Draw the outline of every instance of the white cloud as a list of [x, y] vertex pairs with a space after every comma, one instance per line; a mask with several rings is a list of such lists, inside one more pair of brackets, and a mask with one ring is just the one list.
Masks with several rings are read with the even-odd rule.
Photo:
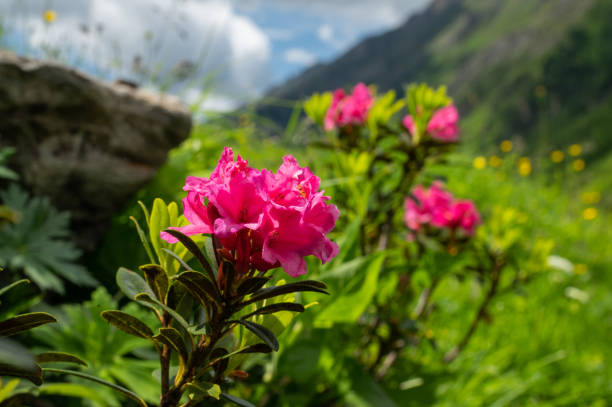
[[325, 24], [321, 26], [320, 26], [318, 30], [317, 31], [317, 35], [320, 40], [328, 43], [334, 39], [334, 35], [333, 28], [330, 24]]
[[[195, 78], [214, 73], [213, 90], [218, 102], [209, 104], [228, 108], [227, 100], [241, 101], [259, 96], [267, 86], [268, 70], [271, 48], [269, 37], [248, 17], [238, 14], [230, 2], [217, 0], [128, 0], [0, 0], [0, 15], [5, 15], [4, 23], [9, 30], [21, 33], [24, 51], [44, 48], [62, 50], [62, 60], [90, 71], [113, 72], [111, 76], [137, 80], [141, 78], [140, 72], [165, 74], [179, 65], [184, 72], [195, 71]], [[46, 8], [56, 10], [57, 18], [52, 24], [46, 24], [41, 16]], [[185, 85], [192, 91], [198, 85], [190, 83]]]
[[284, 54], [285, 59], [287, 62], [304, 66], [310, 66], [314, 64], [317, 60], [317, 56], [303, 49], [297, 48], [289, 48]]

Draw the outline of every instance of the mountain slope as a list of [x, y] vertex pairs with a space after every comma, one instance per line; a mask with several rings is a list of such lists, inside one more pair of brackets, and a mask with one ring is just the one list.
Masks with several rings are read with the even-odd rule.
[[[468, 141], [483, 149], [503, 138], [522, 138], [532, 147], [544, 153], [555, 145], [563, 145], [581, 138], [589, 140], [591, 152], [596, 155], [612, 147], [604, 135], [605, 126], [591, 132], [577, 134], [583, 127], [574, 120], [577, 114], [594, 116], [602, 127], [608, 122], [612, 79], [611, 60], [612, 29], [607, 20], [612, 13], [612, 0], [487, 0], [436, 0], [426, 11], [412, 17], [397, 29], [365, 40], [336, 60], [326, 65], [317, 65], [269, 92], [268, 99], [298, 100], [314, 92], [347, 86], [360, 81], [377, 85], [382, 90], [393, 89], [400, 90], [405, 84], [416, 81], [426, 81], [433, 84], [447, 84], [465, 119], [463, 124]], [[289, 117], [289, 109], [267, 105], [260, 108], [260, 113], [282, 123]]]

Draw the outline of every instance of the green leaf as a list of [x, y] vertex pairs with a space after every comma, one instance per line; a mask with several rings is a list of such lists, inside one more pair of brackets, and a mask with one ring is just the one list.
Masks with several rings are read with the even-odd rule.
[[308, 100], [304, 101], [303, 106], [305, 112], [317, 125], [323, 126], [324, 122], [324, 118], [326, 113], [330, 106], [332, 101], [332, 92], [325, 92], [323, 93], [314, 93]]
[[275, 351], [278, 351], [279, 347], [278, 341], [274, 333], [267, 328], [263, 326], [253, 322], [244, 320], [239, 320], [235, 321], [229, 321], [238, 323], [242, 325], [264, 341], [265, 345], [266, 344]]
[[20, 381], [19, 379], [14, 379], [9, 382], [5, 384], [4, 383], [0, 383], [0, 403], [6, 400], [12, 393], [18, 385]]
[[1, 289], [0, 290], [0, 296], [4, 294], [15, 287], [16, 287], [22, 284], [29, 284], [30, 282], [30, 280], [26, 279], [21, 279], [23, 280], [19, 280]]
[[142, 201], [138, 200], [140, 201], [137, 202], [140, 207], [145, 217], [145, 222], [146, 220], [147, 226], [150, 222], [150, 215], [148, 210]]
[[179, 255], [166, 248], [162, 248], [162, 251], [173, 257], [176, 261], [178, 261], [183, 268], [188, 271], [194, 271]]
[[102, 312], [101, 315], [105, 320], [120, 330], [134, 336], [146, 339], [150, 339], [154, 333], [144, 322], [133, 316], [118, 310], [108, 310]]
[[57, 321], [51, 314], [40, 312], [33, 312], [35, 313], [22, 314], [4, 321], [0, 322], [0, 336], [8, 336], [32, 329], [33, 328], [50, 323], [57, 322]]
[[186, 367], [189, 357], [189, 352], [186, 344], [182, 336], [176, 329], [172, 328], [160, 328], [160, 333], [152, 338], [172, 348], [178, 353], [181, 365]]
[[[224, 352], [221, 356], [214, 357], [214, 352], [213, 357], [210, 358], [214, 360], [209, 364], [215, 364], [218, 362], [239, 354], [262, 353], [271, 353], [273, 349], [268, 345], [264, 343], [259, 343], [251, 345], [239, 349], [229, 353], [226, 352], [225, 349], [220, 348], [216, 348], [215, 352], [221, 350]], [[225, 367], [222, 369], [225, 370]]]
[[165, 203], [162, 199], [156, 198], [153, 203], [153, 205], [149, 219], [149, 236], [154, 250], [158, 256], [159, 263], [163, 265], [163, 257], [161, 251], [162, 243], [160, 235], [161, 231], [168, 227], [169, 223], [169, 217], [167, 205]]
[[138, 235], [150, 261], [153, 263], [155, 260], [149, 244], [147, 240], [144, 232], [140, 226], [137, 220], [132, 216], [128, 217], [134, 224], [137, 230]]
[[141, 293], [136, 296], [137, 300], [148, 304], [154, 308], [158, 306], [172, 316], [173, 319], [177, 321], [186, 331], [189, 331], [189, 325], [182, 316], [172, 309], [165, 305], [155, 298], [150, 294], [145, 293]]
[[311, 280], [306, 280], [297, 282], [285, 284], [284, 285], [265, 288], [255, 292], [248, 300], [242, 303], [242, 305], [246, 305], [269, 298], [289, 293], [309, 291], [313, 292], [317, 292], [325, 294], [330, 294], [324, 290], [328, 287], [322, 282]]
[[207, 397], [211, 397], [219, 401], [221, 394], [221, 389], [219, 385], [207, 382], [198, 382], [196, 383], [188, 383], [186, 387], [189, 393], [189, 398], [196, 401], [201, 400]]
[[90, 375], [85, 373], [74, 371], [62, 369], [50, 368], [42, 368], [43, 373], [54, 373], [70, 375], [78, 377], [98, 383], [108, 387], [136, 401], [140, 406], [144, 407], [148, 407], [147, 403], [141, 398], [138, 395], [123, 387]]
[[302, 312], [306, 311], [305, 310], [304, 306], [300, 304], [291, 302], [281, 302], [262, 307], [242, 317], [241, 319], [246, 319], [254, 315], [269, 314], [278, 312], [283, 311]]
[[19, 177], [18, 174], [11, 170], [5, 167], [1, 166], [0, 167], [0, 178], [2, 178], [12, 180], [18, 180]]
[[67, 363], [72, 363], [84, 366], [87, 366], [87, 363], [78, 357], [74, 355], [68, 353], [62, 352], [45, 352], [35, 356], [35, 361], [39, 364], [58, 362]]
[[314, 322], [315, 326], [326, 327], [333, 323], [348, 322], [355, 322], [370, 304], [377, 290], [378, 277], [383, 265], [387, 253], [379, 253], [372, 256], [364, 273], [360, 273], [364, 278], [355, 278], [350, 281], [342, 292], [335, 296], [335, 299], [318, 314]]
[[247, 401], [232, 395], [225, 393], [221, 393], [221, 397], [233, 403], [242, 407], [256, 407], [255, 405]]
[[209, 263], [203, 253], [197, 245], [191, 238], [184, 234], [176, 230], [166, 229], [165, 231], [180, 241], [187, 250], [189, 250], [203, 267], [211, 281], [215, 281], [215, 274], [212, 269]]
[[217, 304], [220, 305], [223, 301], [219, 293], [217, 286], [201, 273], [196, 271], [187, 271], [179, 275], [177, 279], [193, 297], [199, 301], [207, 309], [209, 305], [209, 300], [211, 300]]
[[165, 300], [169, 285], [169, 281], [166, 273], [164, 269], [160, 266], [156, 264], [149, 264], [138, 267], [144, 273], [146, 281], [159, 300], [163, 302]]
[[155, 310], [157, 309], [149, 302], [137, 300], [137, 296], [142, 293], [146, 294], [152, 297], [155, 297], [155, 295], [146, 282], [141, 276], [134, 272], [125, 268], [121, 267], [117, 270], [116, 278], [117, 284], [122, 292], [131, 300], [135, 300], [141, 304]]
[[397, 405], [389, 396], [377, 381], [372, 378], [356, 360], [347, 360], [346, 370], [349, 374], [350, 385], [350, 389], [345, 396], [346, 404], [357, 407], [367, 407], [371, 406], [384, 407], [397, 407]]
[[42, 373], [39, 366], [36, 363], [32, 355], [23, 347], [17, 343], [6, 339], [0, 339], [0, 376], [8, 376], [24, 378], [29, 380], [36, 385], [40, 385], [42, 382]]
[[38, 390], [40, 394], [56, 395], [73, 397], [97, 403], [99, 405], [103, 406], [108, 404], [108, 400], [95, 389], [86, 385], [74, 383], [45, 383]]
[[33, 371], [15, 366], [0, 363], [0, 376], [6, 376], [23, 378], [28, 380], [39, 387], [42, 383], [42, 375], [40, 367], [36, 366], [35, 370]]
[[149, 294], [153, 296], [155, 295], [144, 279], [138, 274], [133, 271], [120, 267], [117, 272], [116, 276], [116, 280], [118, 285], [120, 289], [128, 298], [133, 299], [140, 293], [144, 293]]
[[216, 258], [216, 254], [215, 252], [213, 238], [211, 237], [207, 237], [209, 238], [205, 239], [204, 246], [204, 254], [214, 270], [218, 270], [219, 266]]
[[240, 283], [237, 289], [237, 293], [240, 297], [254, 292], [258, 290], [266, 284], [271, 278], [265, 277], [253, 277], [247, 279]]

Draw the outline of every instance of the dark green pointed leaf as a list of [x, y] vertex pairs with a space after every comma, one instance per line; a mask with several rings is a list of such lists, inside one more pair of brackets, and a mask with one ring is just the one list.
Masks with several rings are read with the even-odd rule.
[[183, 268], [188, 271], [194, 271], [179, 255], [170, 250], [166, 248], [162, 248], [161, 250], [166, 253], [173, 257], [174, 259], [178, 261]]
[[271, 348], [275, 351], [278, 351], [279, 347], [278, 341], [275, 335], [267, 328], [263, 326], [253, 322], [244, 320], [239, 320], [235, 321], [230, 321], [241, 324], [261, 339]]
[[256, 407], [255, 405], [247, 401], [232, 395], [225, 393], [221, 393], [221, 397], [233, 403], [242, 407]]
[[67, 363], [71, 363], [84, 366], [87, 366], [87, 363], [78, 357], [74, 355], [68, 353], [60, 352], [45, 352], [35, 356], [35, 361], [39, 364], [58, 362]]
[[136, 298], [139, 302], [143, 302], [150, 305], [154, 308], [158, 307], [162, 309], [168, 313], [175, 320], [187, 331], [189, 331], [189, 325], [181, 315], [177, 312], [165, 305], [155, 298], [150, 294], [145, 293], [141, 293], [136, 296]]
[[177, 279], [193, 297], [199, 301], [204, 307], [208, 308], [210, 301], [212, 301], [219, 305], [223, 302], [220, 296], [216, 285], [207, 278], [202, 273], [195, 271], [187, 271], [179, 275]]
[[262, 307], [242, 317], [242, 319], [246, 319], [254, 315], [267, 314], [283, 311], [302, 312], [306, 311], [303, 305], [297, 303], [285, 302], [280, 302], [282, 303], [277, 303]]
[[204, 253], [207, 259], [211, 265], [213, 270], [218, 270], [219, 265], [218, 264], [216, 256], [216, 252], [214, 246], [213, 238], [214, 237], [210, 236], [205, 240], [204, 247]]
[[246, 301], [241, 305], [245, 305], [281, 295], [297, 292], [301, 292], [305, 291], [316, 292], [327, 294], [329, 294], [325, 289], [327, 288], [324, 283], [312, 280], [303, 281], [285, 284], [280, 286], [268, 287], [257, 291]]
[[181, 361], [181, 365], [186, 365], [189, 357], [189, 352], [186, 344], [182, 336], [176, 329], [172, 328], [160, 328], [160, 333], [152, 338], [168, 346], [177, 352]]
[[154, 333], [145, 323], [133, 316], [118, 310], [108, 310], [101, 313], [102, 318], [120, 330], [134, 336], [146, 339], [150, 339]]
[[135, 272], [122, 267], [117, 270], [116, 279], [118, 285], [120, 289], [128, 298], [133, 299], [140, 293], [146, 293], [154, 296], [153, 292], [146, 282], [140, 275]]
[[247, 279], [240, 283], [237, 289], [237, 293], [240, 297], [254, 292], [258, 290], [266, 284], [271, 278], [265, 277], [253, 277]]
[[238, 353], [271, 353], [273, 349], [271, 347], [264, 343], [257, 343], [259, 344], [250, 345], [240, 350]]
[[42, 368], [43, 373], [54, 373], [70, 375], [78, 377], [98, 383], [108, 387], [136, 401], [140, 406], [144, 407], [148, 407], [147, 403], [141, 398], [136, 394], [129, 390], [121, 386], [115, 384], [81, 372], [62, 369], [50, 368]]
[[57, 321], [52, 315], [41, 312], [32, 312], [34, 313], [23, 314], [0, 322], [0, 336], [10, 336], [45, 324], [52, 323]]
[[43, 383], [42, 378], [42, 370], [37, 365], [33, 371], [29, 370], [25, 370], [21, 368], [15, 366], [7, 365], [0, 363], [0, 376], [6, 376], [22, 378], [26, 379], [38, 386], [39, 386]]
[[146, 282], [157, 297], [161, 302], [165, 301], [166, 294], [168, 290], [169, 285], [169, 281], [166, 273], [164, 269], [160, 266], [156, 264], [150, 264], [146, 265], [140, 266], [140, 270], [144, 273]]
[[[143, 293], [150, 295], [151, 297], [155, 297], [155, 295], [146, 282], [141, 276], [133, 271], [120, 267], [117, 272], [116, 277], [116, 281], [121, 291], [131, 300], [137, 300], [136, 295]], [[141, 304], [152, 309], [156, 309], [153, 305], [145, 301], [136, 301]]]
[[21, 285], [22, 284], [29, 284], [30, 282], [30, 280], [26, 279], [22, 279], [10, 284], [7, 286], [0, 289], [0, 296], [17, 286]]
[[208, 262], [206, 258], [203, 253], [197, 245], [191, 238], [184, 234], [176, 230], [166, 229], [165, 231], [180, 241], [194, 256], [202, 266], [206, 272], [208, 276], [211, 281], [215, 281], [215, 275], [211, 266]]
[[213, 383], [205, 382], [201, 381], [201, 382], [192, 383], [188, 383], [186, 387], [189, 394], [189, 398], [196, 401], [201, 400], [207, 397], [211, 397], [217, 400], [219, 400], [221, 393], [221, 389], [219, 385]]
[[144, 232], [140, 226], [137, 220], [132, 216], [128, 217], [134, 224], [137, 230], [138, 235], [150, 261], [153, 262], [155, 261], [154, 258], [151, 248], [148, 241], [147, 240]]

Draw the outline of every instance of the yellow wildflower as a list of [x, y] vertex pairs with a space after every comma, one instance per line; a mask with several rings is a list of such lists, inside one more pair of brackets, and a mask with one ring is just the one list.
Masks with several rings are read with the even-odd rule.
[[530, 159], [527, 157], [523, 157], [518, 160], [518, 171], [520, 175], [524, 177], [529, 175], [532, 171], [532, 167]]
[[596, 208], [592, 207], [587, 207], [583, 212], [583, 218], [586, 220], [592, 220], [596, 218], [598, 213]]
[[564, 157], [564, 155], [563, 151], [559, 150], [554, 150], [550, 155], [551, 160], [555, 163], [559, 163], [563, 161]]
[[585, 161], [582, 159], [576, 159], [572, 164], [574, 171], [579, 172], [585, 169]]
[[500, 148], [502, 152], [509, 152], [513, 149], [513, 145], [512, 141], [508, 140], [504, 140], [500, 145]]
[[500, 166], [501, 162], [501, 160], [498, 156], [494, 155], [490, 157], [488, 162], [490, 166], [495, 168]]
[[586, 265], [584, 264], [575, 264], [574, 267], [574, 273], [578, 275], [582, 275], [586, 273], [588, 271]]
[[581, 154], [582, 150], [581, 146], [578, 144], [572, 144], [568, 149], [568, 153], [572, 156], [577, 156]]
[[56, 20], [57, 16], [57, 13], [53, 10], [45, 10], [43, 14], [44, 21], [47, 23], [52, 23]]
[[534, 91], [534, 95], [535, 93], [536, 97], [541, 98], [545, 97], [547, 93], [547, 91], [546, 87], [542, 85], [537, 85]]
[[473, 164], [474, 168], [481, 170], [485, 168], [487, 164], [487, 161], [485, 157], [483, 156], [479, 156], [474, 159]]

